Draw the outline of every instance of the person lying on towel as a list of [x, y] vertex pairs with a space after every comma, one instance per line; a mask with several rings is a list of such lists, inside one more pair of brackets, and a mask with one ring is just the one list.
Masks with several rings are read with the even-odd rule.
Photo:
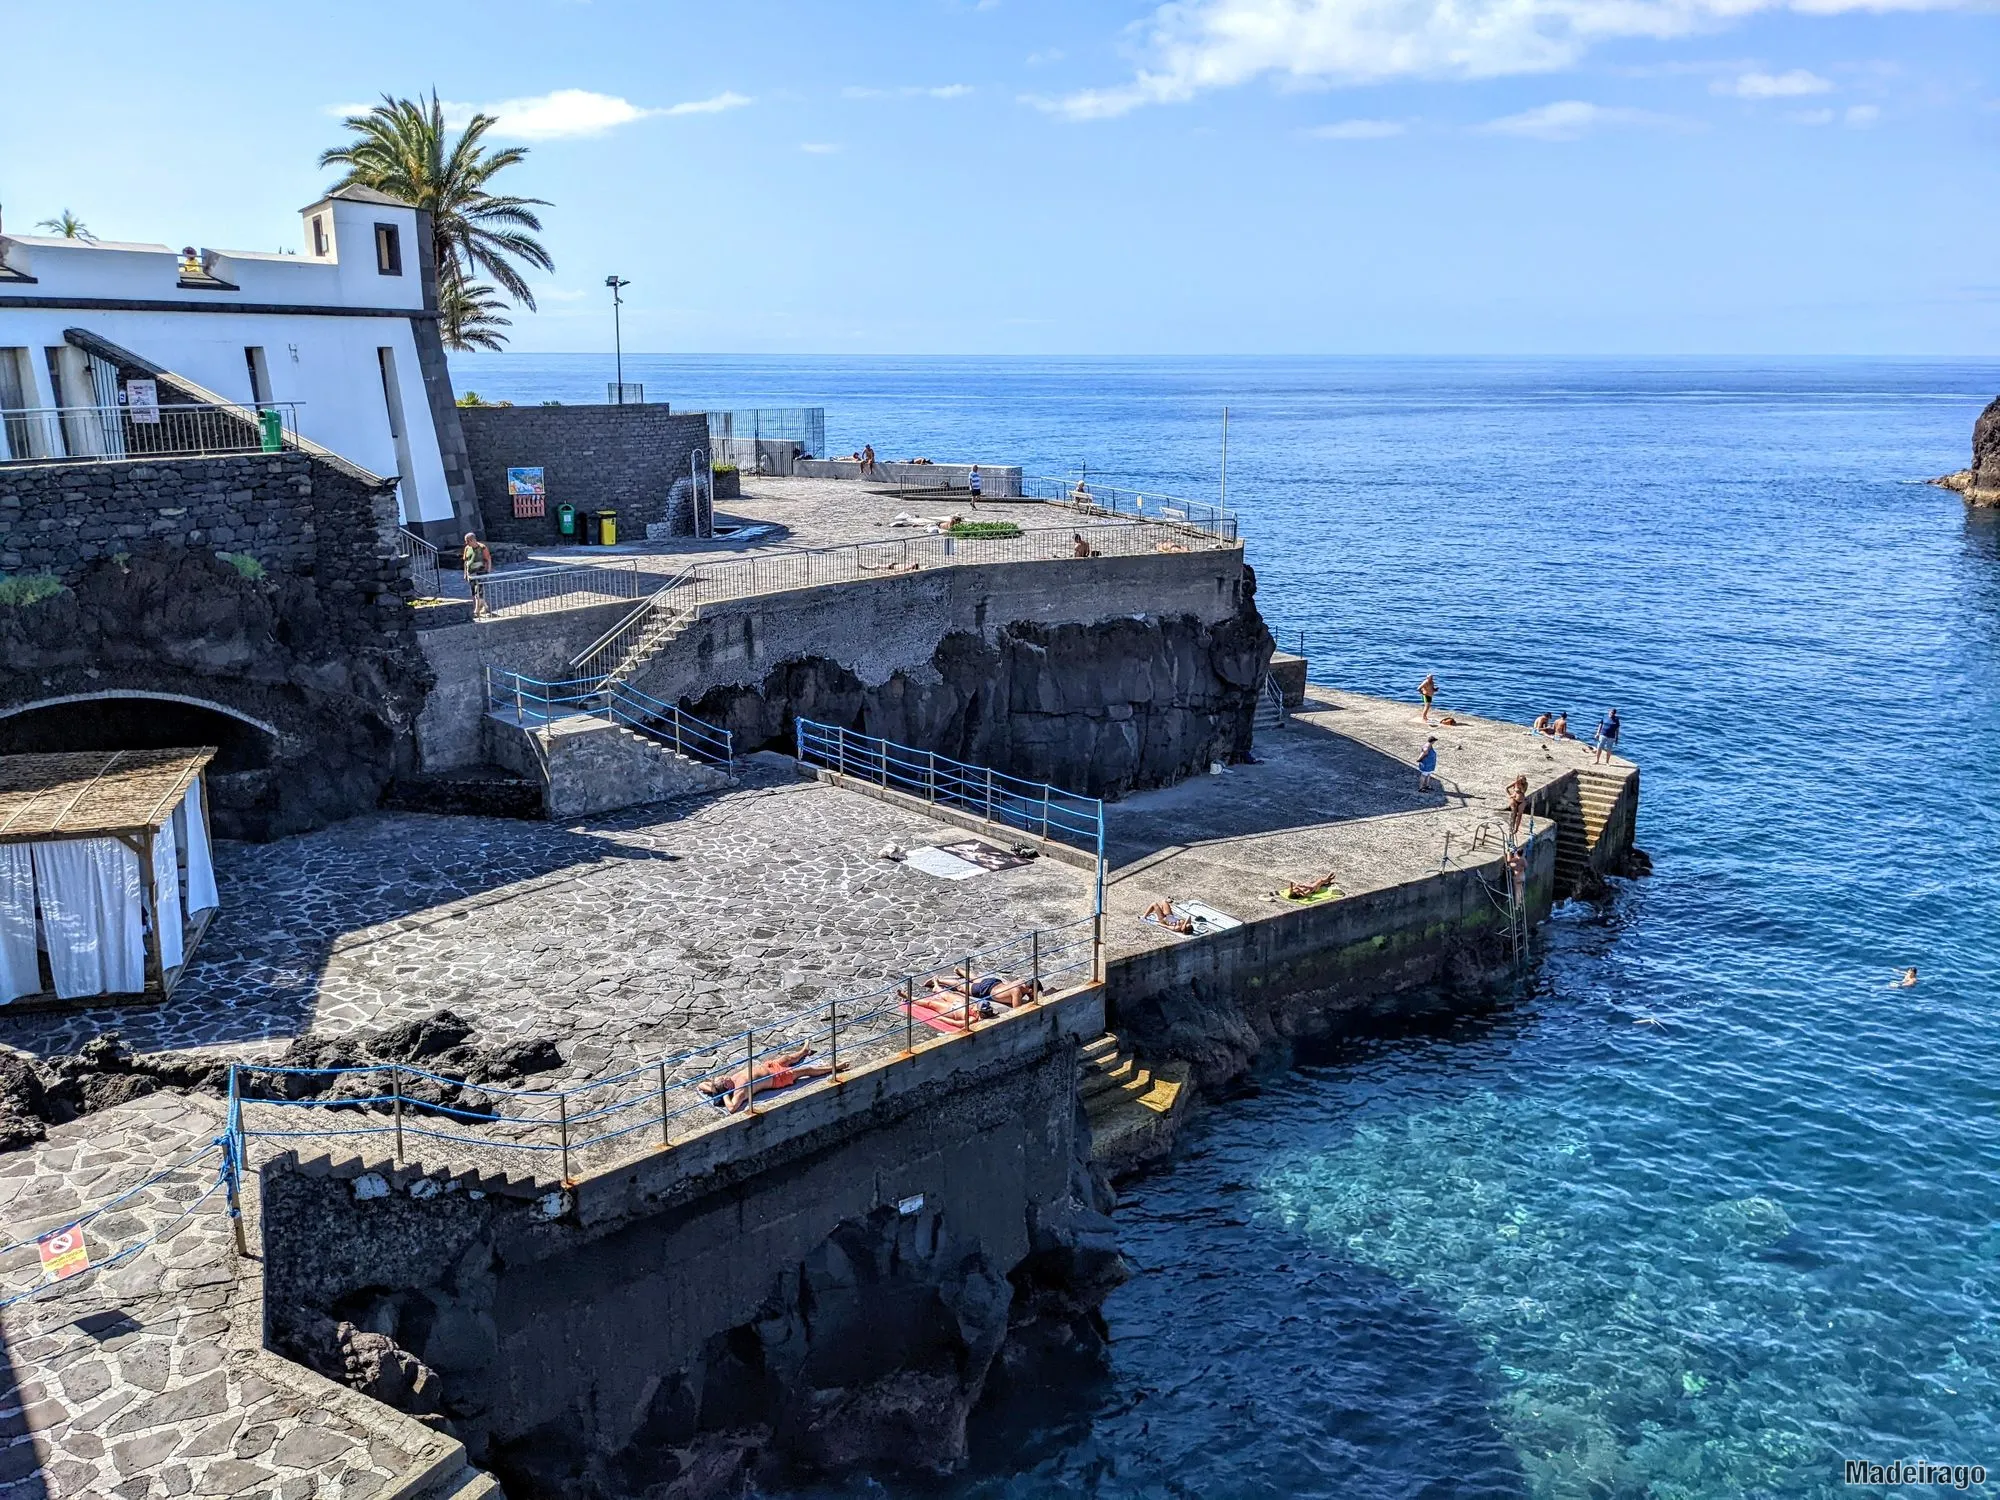
[[1154, 923], [1176, 933], [1187, 935], [1193, 934], [1195, 927], [1194, 918], [1176, 912], [1171, 899], [1155, 901], [1145, 912], [1143, 920]]
[[745, 1088], [745, 1070], [739, 1069], [725, 1075], [701, 1079], [695, 1087], [714, 1102], [725, 1104], [730, 1113], [742, 1112], [757, 1092], [783, 1089], [801, 1082], [833, 1075], [837, 1071], [833, 1065], [805, 1064], [804, 1060], [811, 1052], [811, 1046], [803, 1043], [793, 1050], [756, 1063]]
[[1006, 979], [995, 973], [982, 973], [973, 978], [968, 986], [962, 971], [953, 970], [924, 979], [925, 998], [940, 995], [951, 997], [962, 1003], [967, 998], [978, 1003], [981, 1016], [989, 1018], [994, 1015], [996, 1005], [1013, 1009], [1035, 997], [1032, 981]]
[[1286, 899], [1301, 900], [1309, 899], [1333, 890], [1335, 877], [1332, 871], [1318, 880], [1308, 884], [1292, 883], [1280, 887], [1278, 894]]

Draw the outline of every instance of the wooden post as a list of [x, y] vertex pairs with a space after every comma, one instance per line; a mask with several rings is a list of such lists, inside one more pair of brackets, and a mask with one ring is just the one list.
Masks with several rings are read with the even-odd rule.
[[150, 972], [150, 981], [157, 984], [163, 997], [166, 992], [162, 916], [160, 908], [154, 862], [154, 829], [149, 825], [142, 834], [139, 856], [142, 866], [144, 901], [150, 909], [152, 941], [146, 956], [146, 967]]

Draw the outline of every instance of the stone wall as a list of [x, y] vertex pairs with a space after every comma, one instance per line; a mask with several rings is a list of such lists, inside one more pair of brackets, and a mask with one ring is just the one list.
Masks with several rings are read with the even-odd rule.
[[[765, 746], [790, 751], [793, 719], [800, 714], [1095, 794], [1166, 782], [1247, 750], [1256, 688], [1271, 641], [1254, 607], [1254, 578], [1237, 550], [944, 567], [706, 605], [698, 623], [633, 680], [635, 688], [733, 730], [739, 755]], [[566, 613], [452, 625], [421, 632], [439, 681], [419, 726], [424, 765], [434, 771], [470, 764], [480, 758], [486, 668], [555, 681], [567, 674], [569, 660], [630, 611], [622, 603]]]
[[[691, 453], [708, 442], [705, 415], [672, 413], [664, 403], [623, 405], [481, 406], [459, 408], [459, 417], [488, 538], [537, 545], [557, 543], [556, 507], [566, 502], [581, 512], [613, 508], [623, 537], [644, 538], [646, 525], [667, 521], [669, 496], [675, 480], [687, 478]], [[542, 467], [545, 472], [547, 516], [516, 519], [506, 488], [506, 470], [511, 467]]]
[[[357, 1198], [350, 1182], [296, 1171], [266, 1171], [262, 1202], [267, 1292], [279, 1341], [298, 1348], [297, 1331], [326, 1316], [384, 1329], [438, 1377], [443, 1409], [474, 1454], [517, 1498], [733, 1493], [747, 1468], [950, 1467], [965, 1458], [967, 1413], [999, 1382], [1030, 1384], [1036, 1351], [1101, 1349], [1095, 1306], [1124, 1275], [1077, 1100], [1075, 1037], [1044, 1028], [1026, 1049], [978, 1069], [935, 1051], [895, 1067], [924, 1077], [865, 1105], [866, 1079], [714, 1135], [715, 1150], [682, 1146], [575, 1185], [573, 1206], [552, 1220], [530, 1203], [453, 1193]], [[808, 1105], [819, 1125], [779, 1143], [765, 1139]]]
[[[1245, 1074], [1260, 1055], [1294, 1037], [1327, 1033], [1347, 1020], [1400, 1009], [1425, 987], [1462, 980], [1477, 982], [1506, 958], [1504, 919], [1490, 892], [1502, 879], [1497, 860], [1294, 910], [1192, 941], [1174, 943], [1111, 960], [1105, 968], [1108, 1023], [1145, 1058], [1186, 1060], [1204, 1085], [1216, 1089]], [[1555, 892], [1556, 829], [1544, 823], [1526, 845], [1528, 907], [1532, 923], [1547, 918]]]
[[[255, 720], [261, 752], [212, 777], [218, 834], [270, 838], [372, 808], [393, 776], [414, 769], [414, 724], [433, 675], [417, 643], [406, 577], [395, 550], [396, 508], [394, 485], [335, 460], [289, 452], [182, 460], [137, 460], [0, 466], [0, 567], [53, 570], [66, 586], [58, 595], [24, 607], [0, 606], [0, 749], [117, 748], [152, 743], [161, 715], [141, 694], [175, 695], [190, 712], [211, 706], [224, 730]], [[217, 557], [244, 553], [258, 565], [247, 572]], [[65, 699], [90, 700], [83, 714]]]

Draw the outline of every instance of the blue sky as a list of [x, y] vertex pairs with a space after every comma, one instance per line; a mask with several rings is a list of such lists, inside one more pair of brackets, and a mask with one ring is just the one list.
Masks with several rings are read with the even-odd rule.
[[296, 244], [296, 211], [326, 184], [316, 153], [339, 139], [339, 106], [435, 86], [447, 101], [490, 108], [533, 151], [511, 186], [548, 200], [545, 238], [558, 264], [535, 313], [516, 314], [514, 348], [589, 351], [608, 342], [604, 275], [628, 276], [627, 346], [640, 350], [926, 354], [1991, 354], [2000, 328], [2000, 19], [1989, 3], [1730, 0], [1184, 0], [1172, 5], [1043, 0], [684, 4], [546, 0], [271, 7], [207, 0], [198, 13], [157, 3], [11, 7], [1, 65], [13, 120], [42, 123], [0, 134], [0, 208], [15, 231], [68, 206], [100, 236], [249, 249]]

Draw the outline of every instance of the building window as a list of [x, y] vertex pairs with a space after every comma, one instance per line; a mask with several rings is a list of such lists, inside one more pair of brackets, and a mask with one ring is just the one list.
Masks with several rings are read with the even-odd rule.
[[273, 398], [265, 351], [262, 347], [246, 347], [244, 351], [249, 375], [252, 403], [260, 406], [270, 403]]
[[313, 253], [316, 257], [325, 257], [328, 253], [328, 242], [323, 215], [314, 215], [311, 222]]
[[395, 225], [377, 223], [375, 227], [375, 239], [379, 274], [389, 276], [402, 276], [399, 230]]

